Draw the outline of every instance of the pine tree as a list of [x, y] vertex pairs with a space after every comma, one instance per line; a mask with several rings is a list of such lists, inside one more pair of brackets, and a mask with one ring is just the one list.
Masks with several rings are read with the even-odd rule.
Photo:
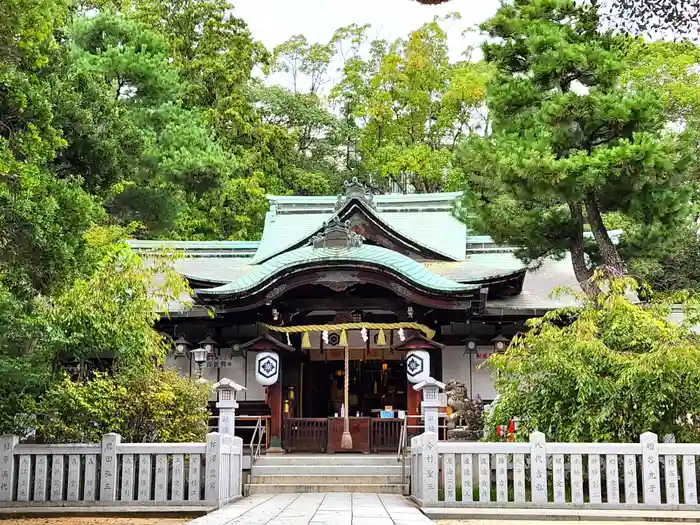
[[[471, 137], [461, 148], [459, 159], [470, 189], [465, 209], [477, 216], [472, 222], [475, 229], [490, 233], [496, 241], [523, 247], [519, 255], [526, 261], [549, 255], [561, 256], [570, 250], [576, 277], [587, 294], [597, 293], [597, 287], [592, 283], [593, 263], [603, 266], [609, 275], [624, 275], [636, 258], [658, 255], [673, 239], [674, 225], [685, 222], [689, 214], [691, 187], [685, 179], [691, 152], [678, 137], [667, 130], [661, 98], [651, 91], [630, 91], [619, 82], [622, 65], [620, 54], [627, 37], [599, 32], [599, 15], [594, 7], [569, 0], [516, 0], [501, 6], [496, 15], [481, 26], [490, 38], [483, 47], [486, 60], [497, 69], [486, 94], [493, 133], [487, 137]], [[626, 224], [622, 245], [614, 245], [603, 218], [612, 211]], [[590, 228], [595, 242], [585, 242], [584, 229]]]

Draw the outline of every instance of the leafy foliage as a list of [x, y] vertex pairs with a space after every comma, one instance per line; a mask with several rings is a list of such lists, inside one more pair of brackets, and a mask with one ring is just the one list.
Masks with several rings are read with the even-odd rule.
[[[505, 3], [493, 18], [482, 27], [495, 40], [483, 45], [486, 60], [498, 70], [486, 92], [493, 133], [484, 138], [472, 134], [460, 147], [460, 162], [470, 191], [463, 209], [475, 213], [474, 229], [491, 234], [497, 242], [523, 247], [518, 255], [527, 260], [548, 256], [562, 256], [570, 250], [576, 277], [589, 294], [598, 292], [591, 282], [593, 261], [619, 276], [637, 258], [657, 257], [675, 240], [676, 226], [690, 218], [692, 187], [689, 174], [693, 151], [682, 139], [664, 128], [666, 116], [659, 95], [641, 88], [630, 92], [618, 82], [623, 64], [620, 50], [626, 39], [598, 31], [598, 14], [593, 8], [568, 0]], [[625, 217], [629, 225], [619, 248], [613, 244], [602, 216], [613, 212]], [[587, 244], [582, 233], [587, 222], [596, 242]]]
[[[661, 303], [645, 306], [631, 303], [625, 292], [635, 287], [631, 280], [609, 282], [608, 290], [594, 299], [586, 299], [584, 307], [578, 310], [562, 310], [548, 313], [543, 318], [530, 320], [528, 333], [514, 339], [505, 353], [493, 355], [487, 363], [496, 370], [496, 389], [499, 395], [485, 428], [493, 439], [496, 427], [515, 417], [519, 419], [518, 437], [525, 440], [530, 432], [537, 430], [545, 433], [550, 440], [565, 442], [636, 442], [642, 432], [651, 431], [662, 436], [672, 432], [679, 441], [698, 441], [700, 430], [697, 408], [700, 402], [700, 347], [696, 335], [685, 326], [674, 325], [667, 320], [669, 305]], [[688, 303], [686, 313], [695, 308]]]
[[[467, 134], [485, 131], [487, 125], [486, 117], [482, 114], [485, 86], [490, 74], [489, 66], [467, 60], [452, 64], [448, 59], [447, 37], [442, 25], [457, 15], [437, 19], [412, 32], [407, 39], [399, 39], [390, 44], [382, 40], [370, 42], [370, 59], [364, 59], [357, 53], [349, 55], [343, 69], [343, 80], [331, 90], [333, 99], [361, 127], [349, 130], [366, 170], [372, 174], [374, 183], [383, 190], [430, 192], [444, 190], [447, 177], [452, 177], [450, 162], [455, 147]], [[366, 28], [358, 28], [354, 38], [362, 39]]]
[[207, 431], [209, 414], [206, 407], [211, 392], [209, 386], [180, 376], [176, 371], [164, 371], [154, 371], [146, 375], [134, 376], [126, 374], [113, 377], [98, 373], [87, 381], [77, 382], [66, 376], [53, 384], [43, 395], [36, 405], [34, 412], [39, 415], [37, 419], [37, 433], [47, 442], [54, 443], [69, 442], [100, 442], [104, 433], [118, 432], [126, 442], [175, 442], [202, 441]]
[[[165, 379], [153, 375], [155, 366], [164, 359], [168, 344], [154, 328], [154, 322], [174, 299], [179, 299], [187, 289], [183, 279], [173, 270], [169, 257], [155, 258], [146, 265], [121, 241], [125, 232], [112, 228], [96, 228], [87, 233], [85, 242], [89, 248], [84, 262], [91, 270], [83, 277], [75, 279], [65, 290], [48, 299], [40, 298], [30, 301], [20, 301], [5, 288], [0, 288], [0, 310], [3, 314], [0, 330], [0, 369], [3, 373], [0, 429], [25, 435], [39, 424], [35, 418], [45, 407], [37, 407], [35, 400], [62, 380], [63, 385], [56, 395], [64, 396], [72, 392], [78, 393], [91, 387], [82, 385], [97, 369], [107, 369], [115, 375], [108, 380], [117, 383], [128, 380], [156, 390], [144, 399], [141, 411], [155, 409]], [[67, 365], [74, 366], [82, 372], [71, 379], [60, 380], [61, 370]], [[164, 426], [169, 416], [157, 421], [154, 432], [173, 432], [174, 427]], [[183, 401], [191, 408], [192, 398]], [[52, 429], [51, 436], [58, 436], [58, 430]], [[154, 289], [156, 278], [162, 284]], [[96, 388], [105, 386], [96, 382]], [[206, 398], [200, 406], [206, 407]]]

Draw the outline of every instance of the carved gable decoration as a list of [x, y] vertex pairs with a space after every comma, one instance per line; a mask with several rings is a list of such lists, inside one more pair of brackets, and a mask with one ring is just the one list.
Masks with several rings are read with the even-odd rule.
[[345, 190], [344, 195], [339, 195], [335, 207], [335, 211], [337, 211], [344, 206], [345, 203], [352, 199], [357, 199], [361, 200], [371, 208], [376, 209], [376, 205], [373, 194], [368, 188], [358, 181], [357, 177], [353, 177], [352, 181], [345, 181], [344, 184]]
[[328, 249], [340, 251], [352, 248], [357, 248], [362, 247], [363, 237], [350, 229], [349, 221], [341, 222], [339, 218], [336, 216], [324, 224], [322, 232], [312, 237], [311, 242], [314, 249]]

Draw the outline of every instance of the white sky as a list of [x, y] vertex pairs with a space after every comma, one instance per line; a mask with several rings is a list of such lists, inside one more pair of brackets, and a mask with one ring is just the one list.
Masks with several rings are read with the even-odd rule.
[[450, 52], [453, 60], [459, 59], [468, 45], [478, 43], [472, 35], [468, 40], [461, 36], [463, 30], [483, 21], [495, 12], [499, 4], [498, 0], [453, 0], [445, 4], [434, 6], [420, 4], [414, 0], [232, 0], [235, 16], [243, 18], [248, 24], [255, 39], [260, 40], [269, 50], [294, 35], [304, 34], [310, 42], [328, 42], [336, 29], [353, 23], [362, 24], [369, 23], [373, 27], [368, 34], [373, 38], [382, 38], [390, 41], [406, 35], [411, 31], [432, 20], [434, 16], [458, 11], [462, 16], [462, 20], [453, 22], [447, 27], [450, 40]]

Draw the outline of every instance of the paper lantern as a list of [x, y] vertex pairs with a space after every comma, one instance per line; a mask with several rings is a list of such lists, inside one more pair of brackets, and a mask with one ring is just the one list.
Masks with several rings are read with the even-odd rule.
[[279, 375], [279, 357], [277, 353], [271, 352], [260, 352], [256, 354], [255, 369], [255, 378], [258, 383], [263, 386], [270, 386], [277, 382]]
[[424, 350], [414, 350], [409, 352], [408, 353], [406, 359], [406, 371], [408, 380], [413, 383], [417, 383], [424, 381], [430, 377], [430, 353]]

